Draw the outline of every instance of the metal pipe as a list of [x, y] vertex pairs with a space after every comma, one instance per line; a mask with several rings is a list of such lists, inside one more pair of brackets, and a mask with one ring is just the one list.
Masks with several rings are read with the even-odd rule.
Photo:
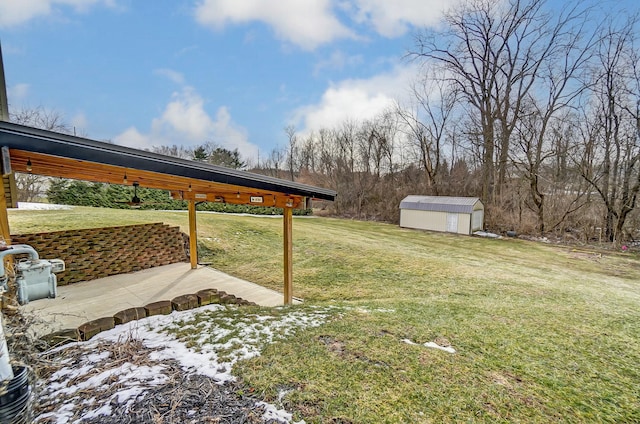
[[38, 260], [39, 256], [35, 249], [29, 245], [23, 244], [18, 244], [16, 245], [9, 246], [6, 250], [0, 251], [0, 279], [6, 278], [5, 277], [4, 257], [8, 255], [25, 254], [29, 254], [30, 260]]
[[[24, 254], [28, 254], [31, 260], [38, 260], [39, 256], [34, 248], [25, 244], [19, 244], [10, 246], [4, 250], [0, 251], [0, 285], [4, 285], [8, 279], [5, 274], [4, 257], [8, 255]], [[11, 365], [10, 366], [9, 355], [6, 339], [4, 335], [4, 331], [1, 314], [0, 315], [0, 381], [10, 380], [14, 378]], [[2, 291], [0, 288], [0, 294]]]
[[2, 320], [2, 314], [0, 314], [0, 381], [10, 380], [14, 378], [14, 376], [10, 362], [8, 347], [4, 333], [4, 330]]

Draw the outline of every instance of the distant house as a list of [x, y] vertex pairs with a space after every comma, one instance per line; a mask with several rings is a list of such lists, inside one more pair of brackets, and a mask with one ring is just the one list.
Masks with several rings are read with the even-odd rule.
[[484, 216], [484, 207], [479, 198], [470, 197], [422, 196], [414, 195], [409, 195], [400, 202], [400, 227], [471, 235], [473, 232], [483, 230]]

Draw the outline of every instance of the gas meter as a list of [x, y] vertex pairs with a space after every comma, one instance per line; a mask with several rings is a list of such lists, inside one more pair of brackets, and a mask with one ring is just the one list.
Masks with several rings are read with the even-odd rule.
[[45, 260], [39, 258], [38, 254], [31, 246], [23, 244], [9, 246], [0, 252], [0, 286], [3, 286], [5, 290], [8, 290], [8, 279], [4, 265], [4, 257], [8, 255], [28, 254], [29, 258], [18, 261], [14, 266], [15, 270], [18, 302], [23, 305], [30, 301], [45, 298], [55, 298], [57, 294], [57, 279], [55, 273], [64, 271], [65, 265], [63, 261], [59, 259], [53, 259]]

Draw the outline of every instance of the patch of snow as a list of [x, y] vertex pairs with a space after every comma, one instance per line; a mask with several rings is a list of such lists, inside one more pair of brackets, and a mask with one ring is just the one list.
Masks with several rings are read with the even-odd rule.
[[144, 393], [146, 389], [142, 387], [132, 387], [116, 392], [110, 399], [116, 399], [117, 403], [122, 404], [127, 403], [127, 408], [130, 407], [133, 402], [139, 395]]
[[[56, 413], [49, 413], [41, 415], [39, 418], [47, 418], [51, 417], [56, 419], [55, 424], [66, 424], [74, 415], [74, 410], [76, 407], [76, 405], [72, 403], [68, 403], [63, 405]], [[52, 422], [50, 419], [45, 422]]]
[[99, 409], [90, 411], [84, 414], [82, 418], [84, 419], [88, 419], [100, 416], [110, 416], [112, 411], [110, 405], [106, 404], [107, 405], [102, 405]]
[[[267, 421], [272, 420], [283, 423], [290, 423], [293, 417], [292, 414], [285, 411], [265, 402], [257, 402], [256, 406], [263, 406], [265, 411], [262, 417]], [[292, 424], [305, 424], [305, 420], [301, 420]]]
[[51, 377], [52, 380], [58, 380], [64, 377], [68, 377], [65, 379], [69, 380], [73, 379], [81, 375], [87, 374], [90, 370], [94, 368], [94, 365], [90, 364], [78, 368], [66, 367], [61, 369], [54, 373]]
[[111, 353], [107, 351], [96, 354], [93, 354], [87, 355], [87, 361], [91, 363], [97, 363], [103, 361], [103, 360], [108, 358], [111, 354]]
[[280, 390], [278, 394], [278, 402], [282, 402], [283, 398], [293, 391], [292, 389], [288, 389], [286, 390]]
[[473, 233], [473, 235], [481, 237], [492, 238], [503, 238], [499, 235], [494, 233], [482, 231], [477, 231]]
[[[423, 344], [422, 345], [422, 346], [442, 350], [449, 353], [456, 353], [456, 351], [453, 347], [449, 346], [447, 347], [438, 345], [437, 343], [433, 342], [427, 342]], [[408, 339], [402, 339], [401, 341], [407, 344], [414, 345], [420, 345]]]
[[[55, 422], [61, 424], [67, 423], [80, 411], [80, 420], [107, 414], [111, 411], [110, 403], [126, 404], [127, 408], [150, 387], [164, 384], [170, 378], [163, 373], [166, 368], [160, 364], [166, 360], [177, 361], [185, 372], [205, 375], [220, 383], [236, 380], [231, 371], [236, 362], [258, 356], [267, 345], [294, 335], [298, 329], [321, 326], [336, 311], [335, 307], [319, 308], [303, 311], [274, 308], [277, 313], [254, 315], [235, 314], [239, 307], [214, 304], [191, 310], [150, 317], [120, 325], [111, 330], [100, 333], [89, 341], [71, 344], [54, 349], [49, 353], [71, 348], [87, 352], [73, 365], [67, 361], [62, 368], [51, 376], [41, 397], [43, 401], [52, 401], [66, 397], [65, 404], [54, 413], [41, 414], [35, 422]], [[101, 352], [97, 349], [106, 342], [110, 345], [122, 342], [136, 340], [152, 350], [145, 356], [157, 365], [137, 365], [127, 362], [114, 366], [112, 355], [107, 351]], [[265, 403], [258, 403], [265, 408], [265, 418], [287, 423], [291, 422], [292, 414]], [[80, 395], [88, 391], [111, 393], [108, 397], [103, 396], [82, 402]], [[191, 328], [187, 335], [180, 329]], [[219, 312], [228, 312], [233, 316], [228, 316]]]
[[434, 342], [428, 342], [423, 344], [426, 347], [433, 348], [442, 350], [449, 353], [456, 353], [456, 351], [453, 347], [449, 346], [447, 347], [441, 346]]
[[375, 311], [373, 312], [388, 313], [393, 313], [397, 312], [393, 309], [385, 308], [378, 308], [373, 310]]
[[354, 310], [356, 311], [363, 314], [368, 314], [373, 312], [384, 313], [394, 313], [395, 311], [394, 309], [382, 308], [371, 309], [363, 307], [358, 307]]
[[17, 205], [19, 210], [70, 210], [74, 206], [43, 203], [23, 202], [18, 202]]
[[[63, 382], [55, 382], [49, 387], [52, 389], [51, 396], [54, 397], [62, 395], [70, 395], [76, 392], [103, 386], [106, 380], [117, 377], [120, 384], [126, 384], [133, 381], [135, 383], [139, 381], [143, 381], [150, 385], [160, 384], [164, 382], [166, 378], [161, 373], [163, 367], [159, 366], [150, 367], [146, 366], [139, 366], [129, 363], [123, 363], [120, 367], [108, 369], [97, 374], [79, 383], [70, 385], [68, 383], [73, 379], [77, 378], [82, 375], [77, 373], [71, 375], [67, 375], [67, 379]], [[88, 372], [87, 367], [82, 368]]]

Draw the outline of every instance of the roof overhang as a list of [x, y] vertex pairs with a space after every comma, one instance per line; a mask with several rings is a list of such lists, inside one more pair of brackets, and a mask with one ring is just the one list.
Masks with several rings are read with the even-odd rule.
[[284, 207], [304, 207], [304, 198], [311, 198], [334, 201], [336, 196], [335, 191], [238, 170], [158, 154], [150, 152], [53, 132], [6, 122], [0, 122], [0, 147], [7, 148], [12, 171], [41, 175], [117, 184], [124, 184], [124, 174], [128, 183], [138, 182], [140, 186], [169, 190], [175, 198], [191, 200]]

